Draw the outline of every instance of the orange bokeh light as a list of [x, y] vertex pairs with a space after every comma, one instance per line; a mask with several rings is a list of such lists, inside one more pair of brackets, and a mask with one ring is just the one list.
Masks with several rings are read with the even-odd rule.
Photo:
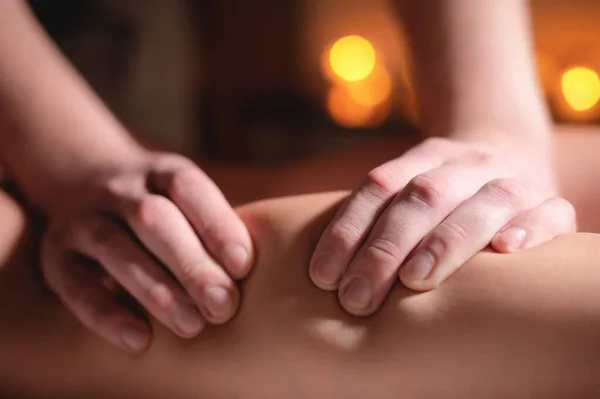
[[346, 128], [360, 128], [375, 127], [384, 122], [388, 115], [389, 111], [389, 105], [386, 101], [375, 106], [364, 105], [354, 101], [346, 87], [342, 85], [337, 85], [330, 90], [327, 100], [327, 107], [330, 115], [335, 122], [339, 125]]
[[343, 80], [350, 82], [365, 79], [374, 69], [376, 62], [376, 55], [372, 44], [366, 39], [357, 35], [350, 35], [337, 40], [331, 47], [328, 52], [328, 60], [329, 65], [326, 70], [326, 74], [328, 74], [327, 69], [331, 68], [334, 74]]
[[566, 101], [572, 109], [578, 112], [586, 111], [594, 107], [600, 100], [600, 78], [596, 72], [591, 69], [583, 67], [574, 67], [563, 73], [561, 81], [561, 85], [564, 97]]
[[348, 93], [352, 100], [361, 105], [369, 107], [376, 106], [387, 100], [391, 94], [392, 88], [392, 80], [386, 69], [382, 65], [376, 64], [372, 73], [362, 80], [345, 83]]

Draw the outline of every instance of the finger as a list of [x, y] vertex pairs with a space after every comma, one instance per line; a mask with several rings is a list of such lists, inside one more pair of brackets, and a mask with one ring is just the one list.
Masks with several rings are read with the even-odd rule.
[[105, 218], [93, 217], [84, 220], [74, 228], [71, 243], [72, 249], [94, 260], [105, 268], [112, 277], [136, 299], [140, 304], [158, 320], [177, 335], [183, 338], [191, 338], [197, 336], [203, 328], [205, 323], [202, 317], [182, 290], [173, 280], [132, 238], [126, 231], [117, 224]]
[[206, 320], [212, 323], [222, 323], [228, 321], [234, 314], [239, 306], [239, 293], [234, 283], [224, 270], [217, 264], [205, 250], [193, 229], [179, 209], [167, 198], [157, 195], [149, 195], [140, 200], [135, 209], [128, 210], [123, 215], [136, 235], [142, 242], [173, 274], [186, 290], [198, 307]]
[[513, 218], [502, 230], [495, 235], [491, 242], [492, 246], [496, 251], [507, 253], [534, 247], [561, 235], [574, 233], [576, 230], [576, 217], [574, 208], [568, 201], [562, 198], [556, 197], [547, 200], [533, 209], [522, 213]]
[[358, 252], [341, 281], [339, 293], [341, 305], [349, 312], [356, 315], [366, 315], [375, 312], [383, 301], [397, 278], [400, 266], [419, 242], [441, 222], [463, 201], [474, 194], [497, 173], [493, 167], [484, 167], [478, 158], [465, 158], [458, 161], [449, 163], [421, 174], [412, 179], [396, 197], [377, 221], [367, 239]]
[[191, 163], [187, 166], [161, 170], [153, 177], [156, 187], [167, 194], [183, 213], [197, 233], [208, 250], [219, 263], [221, 263], [233, 278], [243, 278], [248, 274], [251, 268], [253, 256], [253, 248], [251, 238], [244, 224], [231, 207], [217, 186], [197, 167]]
[[507, 179], [498, 179], [488, 183], [475, 195], [460, 205], [419, 244], [407, 262], [400, 269], [400, 278], [406, 287], [419, 291], [432, 289], [437, 286], [470, 258], [488, 245], [496, 233], [509, 221], [516, 215], [528, 207], [528, 196], [526, 191], [518, 181]]
[[94, 268], [71, 254], [49, 255], [49, 251], [44, 251], [42, 266], [46, 282], [64, 304], [76, 317], [83, 325], [109, 343], [130, 352], [139, 352], [144, 350], [149, 343], [151, 334], [147, 323], [141, 318], [119, 304], [109, 290], [101, 283], [104, 275], [98, 268]]
[[336, 289], [340, 279], [354, 255], [361, 245], [374, 222], [392, 199], [412, 177], [424, 171], [437, 167], [443, 162], [440, 158], [430, 155], [421, 146], [407, 152], [401, 157], [382, 165], [369, 173], [365, 181], [344, 203], [320, 238], [310, 262], [310, 277], [319, 288], [330, 290]]

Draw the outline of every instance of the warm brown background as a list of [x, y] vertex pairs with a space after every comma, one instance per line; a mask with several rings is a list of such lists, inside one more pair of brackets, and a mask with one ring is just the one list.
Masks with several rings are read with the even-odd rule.
[[[395, 85], [393, 109], [386, 123], [378, 129], [351, 131], [337, 127], [328, 117], [323, 105], [326, 83], [319, 69], [320, 56], [325, 46], [340, 37], [349, 34], [361, 34], [371, 40], [391, 71], [398, 79], [406, 73], [408, 61], [401, 29], [392, 13], [391, 1], [377, 0], [178, 0], [32, 0], [40, 17], [66, 53], [110, 106], [132, 130], [146, 139], [175, 150], [213, 159], [251, 163], [276, 162], [329, 149], [366, 135], [390, 135], [410, 136], [415, 131], [403, 107], [408, 95], [401, 85]], [[600, 0], [538, 0], [532, 2], [533, 26], [542, 79], [550, 107], [558, 121], [598, 122], [598, 110], [582, 115], [571, 113], [560, 96], [558, 85], [561, 70], [581, 64], [600, 70]]]

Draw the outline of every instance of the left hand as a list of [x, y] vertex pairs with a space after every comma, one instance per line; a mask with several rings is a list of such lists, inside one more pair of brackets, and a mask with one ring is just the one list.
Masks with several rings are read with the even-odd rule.
[[557, 197], [550, 151], [540, 143], [510, 145], [463, 141], [431, 137], [401, 156], [372, 170], [362, 185], [345, 202], [319, 240], [310, 265], [310, 275], [315, 285], [328, 290], [339, 289], [340, 302], [347, 311], [356, 315], [367, 315], [376, 311], [384, 300], [398, 276], [407, 287], [419, 291], [434, 289], [475, 254], [489, 245], [499, 252], [510, 252], [536, 246], [559, 235], [575, 232], [575, 210], [566, 200]]
[[244, 278], [249, 272], [253, 261], [251, 237], [245, 226], [218, 188], [203, 171], [191, 161], [179, 155], [135, 150], [127, 161], [95, 171], [86, 179], [71, 186], [62, 203], [47, 212], [49, 225], [44, 237], [41, 259], [43, 274], [48, 285], [83, 324], [108, 342], [130, 352], [138, 352], [146, 348], [150, 340], [151, 332], [146, 319], [118, 301], [116, 285], [130, 294], [146, 312], [179, 337], [192, 338], [198, 335], [207, 323], [220, 324], [229, 321], [239, 308], [240, 294], [234, 280]]

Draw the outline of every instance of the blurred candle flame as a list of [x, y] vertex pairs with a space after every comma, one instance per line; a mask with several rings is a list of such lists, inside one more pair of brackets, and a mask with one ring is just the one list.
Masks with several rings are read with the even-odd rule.
[[572, 109], [578, 112], [586, 111], [594, 107], [600, 99], [600, 79], [597, 73], [589, 68], [581, 67], [576, 67], [570, 69], [563, 73], [561, 81], [562, 92], [566, 101]]

